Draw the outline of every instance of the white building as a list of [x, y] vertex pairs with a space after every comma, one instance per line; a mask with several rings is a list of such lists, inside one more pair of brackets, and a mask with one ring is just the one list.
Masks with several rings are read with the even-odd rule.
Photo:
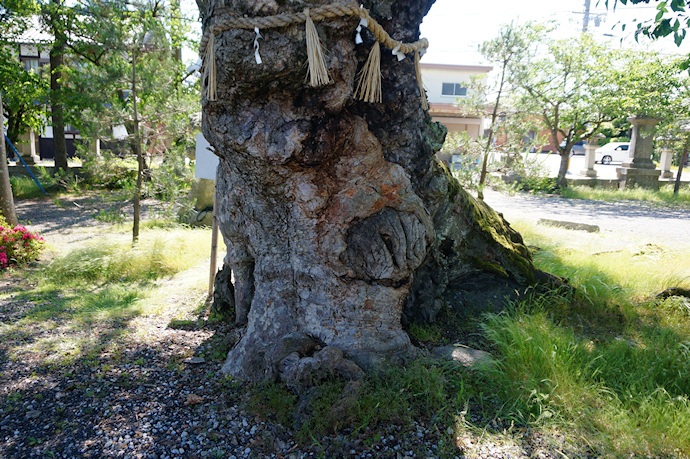
[[[38, 16], [32, 16], [30, 26], [19, 35], [12, 38], [13, 43], [9, 46], [9, 50], [21, 63], [25, 71], [38, 73], [49, 79], [50, 71], [50, 49], [53, 42], [53, 38], [40, 23]], [[32, 164], [39, 159], [50, 159], [54, 158], [53, 131], [50, 120], [46, 120], [46, 125], [40, 133], [31, 130], [19, 137], [19, 142], [15, 146], [22, 157], [27, 163]], [[69, 125], [65, 125], [65, 140], [68, 156], [74, 156], [76, 150], [75, 141], [80, 139], [79, 133]]]
[[430, 106], [430, 114], [433, 120], [442, 123], [450, 133], [465, 131], [473, 138], [479, 137], [484, 132], [484, 116], [464, 113], [457, 105], [457, 99], [468, 96], [468, 85], [472, 77], [479, 75], [484, 76], [492, 70], [492, 66], [470, 65], [454, 65], [421, 63], [422, 81], [427, 92], [427, 96]]

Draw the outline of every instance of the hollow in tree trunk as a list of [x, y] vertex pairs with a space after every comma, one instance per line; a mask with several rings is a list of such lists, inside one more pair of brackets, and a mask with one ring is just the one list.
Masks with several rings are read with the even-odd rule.
[[[237, 323], [245, 327], [240, 340], [230, 352], [222, 370], [241, 379], [274, 379], [299, 358], [306, 358], [316, 345], [334, 347], [365, 368], [387, 360], [415, 355], [416, 351], [403, 328], [403, 322], [433, 322], [450, 292], [459, 292], [464, 300], [485, 301], [548, 277], [535, 268], [521, 238], [497, 213], [465, 192], [433, 155], [442, 146], [446, 130], [422, 109], [412, 54], [401, 61], [384, 49], [381, 54], [383, 103], [368, 103], [355, 100], [356, 77], [373, 45], [373, 35], [363, 31], [364, 44], [356, 45], [353, 38], [360, 18], [346, 16], [316, 21], [316, 28], [327, 51], [326, 62], [332, 82], [317, 89], [305, 84], [306, 58], [304, 23], [260, 30], [259, 50], [263, 63], [257, 65], [254, 54], [255, 30], [231, 29], [216, 35], [217, 101], [203, 97], [203, 132], [221, 158], [217, 178], [217, 216], [228, 249], [226, 263], [232, 268], [235, 281], [232, 286]], [[394, 39], [409, 43], [419, 39], [419, 25], [433, 0], [371, 0], [363, 4]], [[226, 12], [233, 16], [269, 16], [332, 3], [324, 1], [297, 2], [227, 0], [226, 5], [199, 2], [205, 31]]]

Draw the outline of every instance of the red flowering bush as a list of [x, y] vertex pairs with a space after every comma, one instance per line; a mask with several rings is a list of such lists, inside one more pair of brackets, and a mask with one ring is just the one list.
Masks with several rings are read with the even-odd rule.
[[0, 269], [4, 269], [11, 265], [21, 264], [28, 261], [36, 260], [43, 249], [45, 245], [45, 241], [37, 232], [31, 233], [28, 229], [21, 225], [11, 228], [8, 226], [4, 217], [0, 215]]

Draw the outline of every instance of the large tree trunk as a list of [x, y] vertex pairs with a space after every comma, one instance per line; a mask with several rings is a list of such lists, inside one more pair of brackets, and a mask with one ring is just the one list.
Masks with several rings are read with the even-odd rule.
[[0, 90], [0, 178], [0, 212], [10, 226], [13, 227], [18, 224], [11, 185], [9, 177], [9, 173], [7, 161], [5, 133], [4, 132], [4, 113], [2, 102], [2, 93]]
[[[355, 45], [353, 37], [359, 19], [347, 16], [315, 23], [325, 48], [332, 83], [319, 89], [305, 85], [306, 54], [304, 24], [261, 30], [260, 52], [264, 64], [256, 65], [253, 52], [254, 30], [231, 29], [216, 36], [217, 101], [203, 100], [203, 131], [220, 158], [217, 182], [218, 221], [228, 249], [226, 262], [233, 268], [236, 319], [247, 327], [237, 345], [230, 351], [223, 370], [240, 378], [257, 379], [274, 378], [287, 367], [286, 360], [307, 356], [318, 345], [335, 346], [360, 365], [373, 365], [382, 360], [416, 354], [401, 322], [434, 320], [450, 287], [464, 292], [465, 298], [481, 301], [535, 281], [539, 276], [519, 235], [496, 213], [467, 194], [433, 156], [444, 140], [445, 128], [431, 121], [421, 104], [412, 55], [400, 62], [389, 52], [382, 50], [383, 103], [354, 101], [355, 78], [374, 42], [367, 32], [364, 45]], [[419, 37], [418, 26], [434, 0], [372, 0], [363, 4], [395, 39], [413, 43]], [[223, 9], [214, 3], [200, 4], [206, 30], [221, 11], [240, 16], [263, 16], [322, 5], [327, 1], [301, 2], [291, 10], [290, 2], [229, 0]]]
[[63, 66], [65, 46], [64, 42], [55, 34], [55, 42], [52, 47], [50, 53], [50, 68], [51, 72], [50, 85], [51, 118], [53, 131], [54, 154], [55, 166], [55, 174], [60, 170], [64, 172], [68, 170], [66, 146], [64, 128], [64, 107], [62, 102], [61, 93], [62, 66]]

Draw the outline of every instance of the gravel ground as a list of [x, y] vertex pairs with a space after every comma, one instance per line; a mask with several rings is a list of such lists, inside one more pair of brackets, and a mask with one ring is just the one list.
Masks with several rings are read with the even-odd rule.
[[620, 247], [629, 245], [660, 244], [672, 247], [686, 246], [690, 245], [690, 213], [687, 209], [670, 207], [657, 204], [638, 201], [603, 202], [599, 201], [568, 199], [552, 195], [538, 195], [523, 193], [511, 196], [490, 190], [485, 193], [485, 202], [502, 214], [510, 222], [521, 220], [536, 222], [540, 219], [550, 219], [599, 226], [601, 233], [605, 236], [616, 236], [611, 240]]
[[[4, 326], [31, 316], [41, 305], [41, 299], [27, 295], [34, 287], [17, 275], [0, 279], [0, 435], [0, 458], [48, 457], [199, 458], [295, 458], [316, 456], [335, 457], [389, 457], [394, 458], [437, 457], [442, 433], [420, 420], [410, 429], [392, 425], [375, 433], [367, 432], [354, 436], [342, 435], [319, 438], [316, 446], [299, 448], [290, 429], [245, 411], [248, 391], [218, 373], [223, 358], [213, 352], [230, 331], [221, 326], [195, 320], [194, 311], [206, 295], [186, 291], [187, 279], [207, 276], [207, 260], [196, 268], [168, 280], [162, 289], [169, 295], [167, 312], [105, 322], [80, 330], [70, 329], [57, 318], [51, 320], [54, 326], [42, 327], [40, 323], [23, 327], [19, 333], [5, 333]], [[97, 240], [108, 225], [93, 217], [101, 211], [120, 210], [121, 204], [88, 197], [24, 200], [16, 203], [19, 219], [33, 230], [39, 230], [57, 253]], [[56, 348], [66, 335], [92, 343], [94, 351], [77, 354], [72, 362], [58, 364], [45, 359], [47, 353], [31, 347], [32, 343], [54, 340]], [[150, 202], [143, 216], [157, 212]], [[186, 320], [179, 320], [182, 311], [187, 311]]]
[[[0, 285], [0, 457], [12, 458], [35, 457], [83, 458], [88, 457], [157, 458], [189, 457], [246, 458], [354, 457], [418, 458], [442, 457], [440, 445], [450, 437], [429, 421], [420, 419], [410, 427], [391, 425], [374, 432], [334, 435], [318, 439], [312, 447], [298, 446], [290, 429], [245, 411], [248, 391], [218, 374], [221, 358], [212, 353], [230, 330], [201, 321], [175, 321], [182, 311], [192, 311], [204, 297], [185, 289], [185, 278], [205, 274], [206, 262], [191, 272], [181, 273], [164, 285], [171, 312], [108, 321], [86, 329], [67, 329], [58, 319], [54, 327], [42, 327], [40, 322], [17, 333], [4, 333], [3, 326], [20, 321], [40, 308], [42, 299], [29, 296], [33, 286], [19, 276], [3, 278]], [[690, 219], [685, 212], [663, 210], [634, 203], [610, 204], [564, 200], [552, 197], [525, 196], [509, 197], [490, 192], [486, 200], [508, 218], [556, 218], [600, 225], [604, 230], [632, 237], [637, 235], [687, 241]], [[104, 224], [93, 218], [94, 213], [119, 206], [84, 197], [57, 202], [47, 199], [18, 202], [17, 207], [20, 220], [30, 221], [60, 252], [101, 236]], [[510, 435], [464, 434], [454, 440], [464, 448], [455, 457], [510, 458], [573, 456], [571, 446], [556, 433], [548, 438], [529, 430], [515, 430]], [[39, 340], [53, 340], [56, 348], [67, 334], [97, 344], [92, 352], [78, 353], [70, 363], [47, 362], [41, 352], [21, 351]]]

